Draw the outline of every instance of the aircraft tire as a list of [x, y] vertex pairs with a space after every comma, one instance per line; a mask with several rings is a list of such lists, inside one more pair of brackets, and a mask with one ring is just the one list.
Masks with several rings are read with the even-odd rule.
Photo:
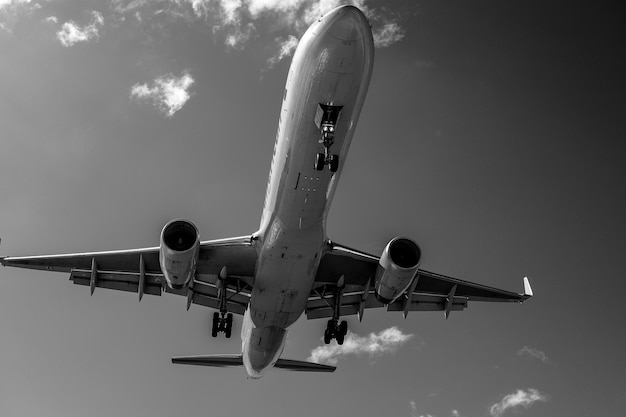
[[329, 329], [326, 329], [324, 333], [324, 342], [325, 344], [329, 344], [332, 338]]
[[330, 164], [330, 170], [331, 172], [335, 172], [338, 170], [339, 164], [339, 156], [335, 154], [333, 154], [330, 159], [329, 166]]
[[325, 158], [323, 153], [317, 153], [315, 159], [315, 168], [317, 171], [321, 171], [324, 169], [325, 159], [324, 161]]
[[346, 321], [342, 321], [339, 326], [338, 332], [343, 336], [344, 336], [347, 334], [348, 326]]

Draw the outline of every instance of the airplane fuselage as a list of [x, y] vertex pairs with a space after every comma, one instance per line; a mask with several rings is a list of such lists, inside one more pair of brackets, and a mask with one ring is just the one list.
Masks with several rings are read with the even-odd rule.
[[[354, 7], [346, 6], [334, 10], [314, 23], [303, 36], [293, 57], [286, 84], [260, 228], [255, 235], [258, 254], [254, 285], [249, 307], [245, 314], [241, 333], [244, 365], [249, 376], [257, 378], [278, 359], [284, 347], [287, 330], [303, 313], [314, 281], [326, 240], [326, 218], [369, 85], [373, 65], [374, 49], [370, 26], [363, 14]], [[320, 128], [314, 120], [320, 104], [342, 107], [335, 128], [334, 143], [329, 151], [339, 156], [339, 166], [335, 173], [327, 167], [318, 171], [314, 165], [316, 154], [323, 152]]]

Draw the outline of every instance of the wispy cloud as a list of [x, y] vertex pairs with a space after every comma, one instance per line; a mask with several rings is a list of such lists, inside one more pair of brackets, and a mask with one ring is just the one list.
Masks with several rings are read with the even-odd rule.
[[314, 349], [308, 359], [315, 362], [324, 362], [335, 365], [340, 357], [351, 355], [360, 355], [367, 354], [372, 357], [394, 352], [404, 343], [414, 336], [411, 334], [405, 334], [395, 326], [376, 333], [371, 333], [367, 336], [360, 336], [351, 332], [347, 334], [343, 345], [333, 344], [320, 346]]
[[514, 393], [506, 395], [501, 401], [491, 406], [490, 411], [491, 416], [495, 417], [499, 417], [508, 410], [522, 407], [526, 409], [538, 401], [545, 402], [547, 401], [547, 397], [534, 388], [530, 388], [526, 391], [519, 389]]
[[212, 28], [214, 34], [221, 38], [226, 46], [235, 49], [243, 49], [251, 39], [263, 37], [276, 40], [278, 50], [269, 61], [270, 65], [274, 65], [281, 60], [290, 56], [295, 48], [293, 39], [297, 39], [303, 34], [307, 27], [322, 15], [336, 7], [345, 4], [351, 4], [360, 8], [372, 23], [375, 47], [388, 47], [400, 41], [404, 36], [404, 30], [400, 23], [400, 19], [391, 12], [389, 8], [370, 6], [371, 0], [236, 0], [112, 0], [112, 10], [119, 16], [145, 14], [147, 17], [166, 14], [172, 17], [204, 22]]
[[50, 16], [44, 19], [44, 21], [48, 23], [52, 23], [54, 24], [58, 23], [58, 21], [57, 17], [53, 16]]
[[375, 46], [381, 48], [390, 46], [398, 42], [405, 37], [404, 29], [395, 21], [390, 21], [385, 23], [382, 27], [373, 30], [373, 34], [374, 42]]
[[411, 401], [409, 402], [411, 414], [412, 417], [434, 417], [433, 415], [429, 414], [419, 414], [417, 411], [417, 407], [415, 401]]
[[62, 25], [61, 30], [57, 32], [57, 38], [64, 46], [69, 47], [80, 42], [86, 42], [99, 37], [99, 29], [104, 25], [104, 19], [101, 13], [97, 11], [92, 11], [91, 14], [92, 18], [89, 24], [81, 28], [75, 22], [71, 21], [66, 22]]
[[546, 354], [542, 351], [538, 349], [532, 347], [526, 346], [522, 347], [517, 353], [518, 355], [522, 356], [526, 355], [539, 360], [544, 363], [548, 363], [550, 362]]
[[42, 6], [38, 3], [31, 0], [0, 0], [0, 30], [3, 30], [9, 33], [12, 33], [13, 27], [20, 16], [28, 16], [34, 11], [40, 9]]
[[134, 84], [131, 90], [131, 97], [140, 100], [146, 100], [150, 102], [168, 117], [172, 117], [175, 113], [181, 109], [191, 96], [189, 89], [195, 81], [189, 73], [185, 72], [179, 77], [169, 74], [156, 78], [150, 87], [148, 84]]
[[298, 38], [290, 34], [289, 37], [280, 41], [278, 40], [280, 45], [280, 49], [277, 54], [268, 60], [268, 67], [272, 68], [279, 62], [283, 59], [292, 55], [296, 48], [299, 42]]

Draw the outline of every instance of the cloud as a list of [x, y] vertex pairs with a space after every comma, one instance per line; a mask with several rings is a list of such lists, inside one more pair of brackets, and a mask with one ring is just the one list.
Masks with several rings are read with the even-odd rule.
[[417, 409], [415, 401], [410, 401], [409, 404], [410, 404], [411, 414], [412, 417], [434, 417], [433, 415], [429, 414], [422, 415], [417, 413]]
[[283, 59], [292, 55], [296, 48], [299, 42], [298, 38], [292, 35], [288, 35], [290, 36], [286, 39], [279, 41], [280, 45], [280, 49], [277, 54], [268, 60], [268, 67], [272, 68]]
[[461, 416], [458, 410], [454, 409], [451, 411], [452, 417], [461, 417]]
[[538, 349], [527, 346], [522, 347], [517, 353], [517, 354], [521, 356], [526, 355], [537, 359], [544, 363], [548, 363], [550, 362], [546, 354], [540, 350]]
[[360, 336], [350, 332], [347, 334], [343, 345], [333, 344], [320, 346], [314, 349], [308, 359], [314, 362], [324, 362], [335, 365], [340, 356], [369, 354], [372, 357], [395, 352], [397, 348], [414, 336], [411, 334], [405, 334], [395, 326], [376, 333], [371, 333], [367, 336]]
[[[31, 4], [31, 0], [0, 0], [0, 10], [8, 9], [13, 7], [26, 6], [30, 4]], [[38, 7], [40, 7], [39, 4]]]
[[514, 393], [506, 395], [501, 401], [491, 406], [490, 411], [491, 416], [495, 417], [499, 417], [508, 410], [520, 407], [526, 409], [538, 401], [547, 402], [547, 397], [534, 388], [530, 388], [526, 391], [519, 389]]
[[169, 74], [156, 78], [150, 87], [148, 84], [134, 84], [131, 90], [131, 98], [135, 98], [139, 100], [146, 100], [152, 102], [154, 106], [164, 113], [167, 117], [171, 117], [184, 106], [191, 96], [188, 90], [194, 82], [194, 80], [189, 73], [185, 72], [179, 77]]
[[252, 38], [276, 39], [278, 50], [269, 61], [277, 62], [293, 53], [294, 48], [285, 48], [294, 44], [292, 38], [299, 39], [309, 25], [325, 13], [342, 4], [351, 4], [360, 8], [372, 23], [375, 47], [388, 47], [404, 38], [404, 30], [400, 24], [400, 20], [386, 7], [376, 8], [368, 5], [372, 0], [219, 0], [112, 0], [112, 10], [124, 19], [125, 14], [136, 16], [141, 10], [141, 16], [153, 16], [164, 14], [174, 18], [180, 18], [190, 21], [204, 21], [216, 35], [220, 36], [227, 47], [242, 50]]
[[374, 29], [373, 34], [374, 41], [375, 47], [381, 48], [390, 46], [400, 41], [405, 36], [403, 27], [402, 29], [396, 21], [388, 21], [381, 27]]
[[16, 21], [22, 16], [28, 16], [34, 11], [42, 7], [39, 3], [33, 2], [30, 0], [0, 0], [0, 29], [5, 31], [11, 34]]
[[90, 23], [82, 28], [72, 21], [65, 22], [62, 26], [60, 31], [57, 32], [57, 37], [59, 40], [66, 48], [80, 42], [86, 42], [99, 37], [98, 29], [104, 25], [104, 19], [101, 13], [97, 11], [92, 11], [91, 13], [92, 19]]
[[54, 24], [58, 23], [58, 21], [57, 17], [53, 16], [50, 16], [44, 19], [44, 21], [48, 23], [52, 23]]

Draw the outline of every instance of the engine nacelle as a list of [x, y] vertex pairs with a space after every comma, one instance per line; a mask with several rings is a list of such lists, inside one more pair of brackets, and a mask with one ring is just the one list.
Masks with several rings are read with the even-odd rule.
[[159, 262], [167, 284], [171, 289], [181, 289], [187, 286], [195, 274], [196, 266], [198, 260], [200, 243], [199, 232], [194, 224], [185, 220], [173, 220], [166, 224], [161, 233], [160, 244]]
[[403, 294], [410, 285], [418, 270], [421, 255], [421, 251], [418, 245], [411, 239], [403, 237], [396, 237], [389, 242], [381, 255], [375, 276], [375, 295], [378, 300], [385, 304], [390, 304]]

